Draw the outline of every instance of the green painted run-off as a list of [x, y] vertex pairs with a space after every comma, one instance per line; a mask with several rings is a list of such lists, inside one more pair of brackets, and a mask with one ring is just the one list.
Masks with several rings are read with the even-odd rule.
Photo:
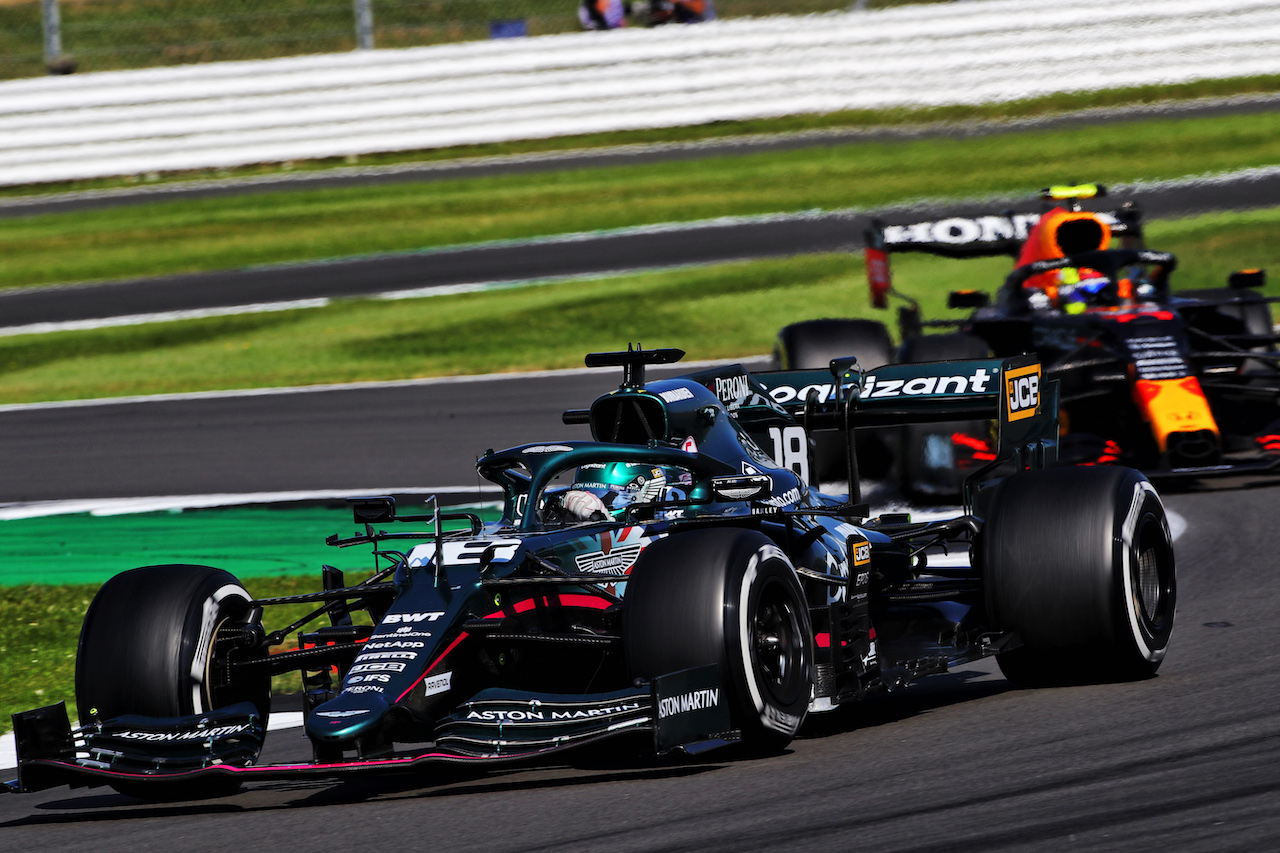
[[[342, 504], [280, 508], [259, 506], [157, 512], [108, 516], [80, 514], [0, 521], [0, 587], [33, 584], [99, 584], [119, 572], [142, 565], [188, 563], [215, 566], [242, 578], [318, 574], [324, 563], [354, 574], [373, 569], [372, 548], [366, 544], [340, 549], [324, 545], [325, 538], [333, 533], [345, 537], [358, 532], [350, 508]], [[398, 522], [380, 529], [426, 530], [429, 525]], [[406, 515], [425, 512], [421, 507], [404, 506], [399, 510]], [[415, 543], [406, 540], [389, 546], [407, 550]], [[481, 515], [491, 519], [495, 514], [490, 510]]]

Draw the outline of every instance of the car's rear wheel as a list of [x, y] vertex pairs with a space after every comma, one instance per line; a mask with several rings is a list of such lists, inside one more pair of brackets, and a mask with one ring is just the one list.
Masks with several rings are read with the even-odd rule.
[[1160, 667], [1171, 635], [1176, 605], [1176, 581], [1173, 548], [1164, 508], [1157, 493], [1140, 473], [1125, 467], [1053, 469], [1016, 475], [999, 484], [991, 496], [979, 544], [980, 564], [985, 577], [987, 614], [997, 628], [1016, 632], [1023, 645], [997, 655], [999, 666], [1008, 679], [1021, 687], [1148, 678]]
[[[839, 319], [829, 318], [801, 322], [789, 325], [780, 330], [774, 352], [775, 367], [787, 370], [828, 370], [831, 361], [836, 358], [855, 357], [862, 370], [870, 370], [893, 362], [894, 349], [888, 328], [881, 322], [862, 319]], [[847, 479], [846, 449], [843, 436], [833, 430], [815, 433], [815, 476], [818, 482], [836, 482]], [[859, 472], [864, 478], [879, 479], [888, 474], [892, 456], [882, 430], [861, 430], [857, 446]]]
[[[80, 634], [76, 666], [76, 699], [82, 719], [108, 719], [127, 714], [166, 718], [200, 714], [241, 702], [253, 702], [265, 724], [270, 704], [270, 678], [265, 675], [233, 679], [223, 665], [215, 639], [220, 628], [243, 623], [252, 616], [250, 595], [233, 575], [220, 569], [190, 565], [158, 565], [129, 570], [106, 581], [90, 605]], [[220, 779], [200, 784], [143, 784], [114, 786], [123, 793], [145, 799], [191, 798], [227, 794], [239, 786], [235, 780]]]
[[629, 675], [646, 679], [694, 667], [717, 664], [727, 696], [732, 724], [742, 732], [744, 746], [755, 754], [780, 751], [793, 739], [806, 714], [812, 686], [813, 638], [803, 593], [790, 561], [770, 539], [759, 532], [736, 529], [702, 529], [674, 535], [648, 546], [630, 574], [623, 605], [623, 640]]

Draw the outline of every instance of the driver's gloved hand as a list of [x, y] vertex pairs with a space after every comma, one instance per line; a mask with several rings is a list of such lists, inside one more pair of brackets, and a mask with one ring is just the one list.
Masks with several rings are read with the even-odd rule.
[[579, 490], [569, 490], [562, 499], [562, 506], [574, 518], [585, 521], [608, 519], [607, 509], [601, 499], [591, 492]]

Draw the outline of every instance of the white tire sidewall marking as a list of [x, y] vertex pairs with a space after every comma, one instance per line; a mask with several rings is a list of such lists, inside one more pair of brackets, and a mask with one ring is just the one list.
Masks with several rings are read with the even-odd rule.
[[212, 710], [203, 707], [203, 689], [208, 680], [211, 661], [211, 647], [214, 634], [219, 623], [218, 618], [221, 602], [229, 597], [239, 596], [248, 601], [252, 600], [246, 590], [238, 584], [225, 584], [202, 602], [201, 625], [195, 653], [191, 662], [190, 675], [194, 713], [201, 714]]
[[750, 605], [750, 589], [757, 576], [760, 563], [770, 559], [779, 559], [790, 569], [791, 565], [784, 552], [770, 543], [762, 546], [750, 557], [741, 582], [738, 612], [739, 646], [746, 683], [753, 704], [763, 726], [793, 736], [798, 728], [799, 716], [795, 726], [787, 726], [775, 719], [775, 715], [767, 713], [764, 700], [756, 681], [755, 672], [751, 653], [754, 640], [754, 628]]
[[[1152, 649], [1145, 636], [1137, 610], [1142, 604], [1134, 599], [1134, 573], [1137, 568], [1134, 564], [1134, 541], [1143, 506], [1148, 495], [1163, 506], [1158, 494], [1148, 481], [1143, 480], [1135, 484], [1133, 497], [1122, 528], [1122, 561], [1124, 605], [1131, 635], [1140, 654], [1151, 663], [1162, 661], [1166, 648]], [[1167, 522], [1162, 522], [1167, 537], [1170, 533]]]

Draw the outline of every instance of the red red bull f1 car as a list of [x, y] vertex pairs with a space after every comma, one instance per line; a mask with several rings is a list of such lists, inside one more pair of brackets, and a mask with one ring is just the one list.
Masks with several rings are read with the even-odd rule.
[[[1176, 292], [1170, 285], [1177, 257], [1144, 247], [1140, 210], [1131, 204], [1103, 211], [1081, 210], [1081, 200], [1106, 194], [1096, 185], [1045, 189], [1043, 197], [1060, 205], [1045, 213], [1004, 213], [893, 225], [877, 222], [866, 235], [865, 259], [873, 306], [886, 309], [891, 296], [902, 300], [897, 319], [902, 345], [894, 350], [885, 324], [868, 320], [815, 320], [783, 328], [776, 353], [782, 367], [817, 368], [835, 356], [856, 355], [869, 369], [885, 364], [1037, 353], [1047, 376], [1061, 383], [1062, 462], [1073, 464], [1122, 464], [1140, 468], [1155, 480], [1280, 470], [1280, 356], [1268, 298], [1256, 292], [1266, 279], [1262, 269], [1231, 273], [1225, 288]], [[989, 428], [985, 422], [954, 422], [940, 426], [906, 428], [884, 444], [895, 458], [901, 483], [912, 492], [956, 494], [965, 472], [991, 459]], [[925, 320], [916, 301], [893, 288], [891, 255], [918, 251], [953, 258], [1011, 255], [1017, 264], [993, 296], [976, 290], [950, 293], [949, 307], [976, 309], [964, 320]]]

